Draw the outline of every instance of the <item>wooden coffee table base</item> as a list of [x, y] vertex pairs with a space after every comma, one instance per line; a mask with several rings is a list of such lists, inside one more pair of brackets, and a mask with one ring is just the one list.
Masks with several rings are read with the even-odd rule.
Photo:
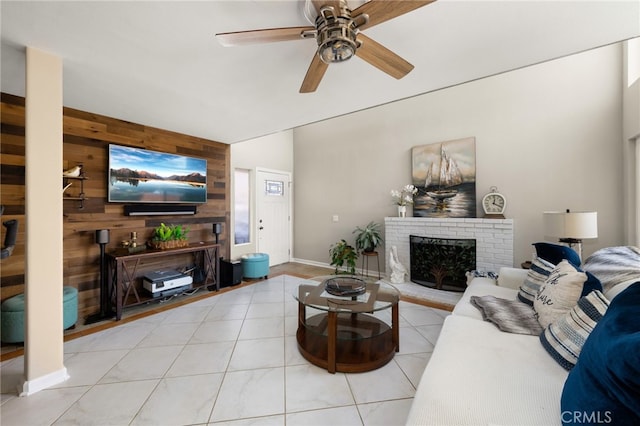
[[[398, 341], [397, 318], [393, 323], [393, 328], [373, 316], [360, 313], [338, 313], [330, 311], [316, 315], [305, 320], [301, 316], [296, 336], [300, 353], [310, 362], [318, 366], [326, 369], [331, 373], [339, 372], [352, 373], [370, 371], [381, 367], [390, 361], [399, 349]], [[397, 303], [393, 308], [394, 313], [397, 317]]]

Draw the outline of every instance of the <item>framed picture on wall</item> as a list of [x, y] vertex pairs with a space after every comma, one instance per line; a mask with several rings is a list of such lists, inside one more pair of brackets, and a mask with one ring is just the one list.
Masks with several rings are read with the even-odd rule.
[[475, 137], [461, 139], [418, 146], [412, 148], [412, 183], [419, 190], [414, 197], [413, 213], [414, 217], [436, 217], [471, 218], [476, 217], [476, 182]]

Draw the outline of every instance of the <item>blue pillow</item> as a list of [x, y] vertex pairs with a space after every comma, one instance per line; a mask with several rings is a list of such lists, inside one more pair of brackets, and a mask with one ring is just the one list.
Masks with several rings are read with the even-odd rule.
[[549, 262], [555, 265], [559, 264], [563, 260], [565, 259], [575, 267], [579, 267], [581, 264], [581, 260], [577, 252], [568, 246], [544, 242], [533, 243], [536, 250], [536, 255]]
[[584, 284], [582, 294], [581, 292], [581, 297], [585, 296], [594, 290], [603, 291], [603, 287], [600, 281], [592, 274], [588, 272], [582, 271], [579, 267], [577, 271], [585, 272], [587, 276], [587, 279]]
[[575, 367], [571, 371], [564, 385], [561, 400], [561, 420], [564, 425], [587, 424], [614, 424], [618, 426], [640, 425], [640, 315], [638, 315], [640, 303], [640, 281], [633, 284], [614, 298], [602, 319], [597, 324], [585, 342]]

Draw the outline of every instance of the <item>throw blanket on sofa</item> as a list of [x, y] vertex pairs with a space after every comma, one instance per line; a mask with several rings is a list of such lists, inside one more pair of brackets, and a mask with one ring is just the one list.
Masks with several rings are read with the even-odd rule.
[[539, 335], [543, 330], [536, 318], [533, 308], [517, 300], [510, 300], [497, 298], [488, 294], [487, 296], [471, 296], [470, 303], [480, 310], [484, 320], [492, 323], [498, 327], [501, 331], [511, 333], [533, 335]]
[[583, 269], [595, 275], [601, 282], [605, 291], [609, 290], [613, 287], [623, 282], [640, 280], [640, 248], [632, 246], [621, 246], [619, 247], [609, 247], [598, 250], [586, 259], [583, 264]]

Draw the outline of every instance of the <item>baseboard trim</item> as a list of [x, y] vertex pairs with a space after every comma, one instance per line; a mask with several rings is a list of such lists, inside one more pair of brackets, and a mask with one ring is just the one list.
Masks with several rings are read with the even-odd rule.
[[18, 393], [20, 397], [28, 396], [68, 380], [70, 377], [67, 372], [66, 366], [61, 369], [32, 380], [25, 380], [22, 384], [18, 386]]
[[[334, 266], [327, 263], [297, 258], [293, 258], [289, 261], [293, 262], [307, 265], [312, 266], [334, 269]], [[373, 277], [377, 278], [380, 274], [381, 279], [385, 279], [387, 273], [383, 270], [380, 270], [380, 273], [376, 270], [367, 269], [365, 276]], [[360, 274], [361, 270], [356, 263], [356, 273]]]
[[332, 269], [335, 268], [331, 265], [327, 263], [320, 262], [309, 260], [297, 258], [293, 258], [289, 261], [299, 263], [312, 266], [328, 268]]

